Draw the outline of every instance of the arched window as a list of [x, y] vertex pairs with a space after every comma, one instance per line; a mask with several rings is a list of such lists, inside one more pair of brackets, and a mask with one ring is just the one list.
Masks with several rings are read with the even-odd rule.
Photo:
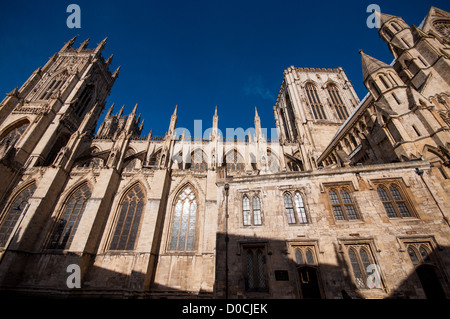
[[153, 153], [148, 162], [149, 166], [158, 166], [160, 160], [161, 154], [161, 149], [160, 149]]
[[46, 100], [51, 98], [52, 94], [57, 92], [63, 85], [68, 76], [68, 75], [67, 71], [65, 71], [60, 73], [51, 79], [48, 86], [44, 89], [40, 95], [39, 99], [42, 100]]
[[0, 247], [5, 247], [7, 244], [9, 239], [12, 234], [21, 215], [26, 212], [26, 210], [28, 207], [28, 202], [32, 195], [36, 189], [36, 185], [33, 183], [24, 189], [17, 195], [15, 196], [10, 205], [8, 205], [4, 213], [1, 217], [0, 224]]
[[306, 215], [304, 202], [302, 197], [300, 193], [298, 192], [296, 192], [294, 199], [295, 201], [298, 219], [298, 221], [300, 224], [304, 224], [308, 223], [307, 217]]
[[388, 89], [390, 87], [384, 76], [385, 75], [379, 75], [379, 77], [385, 88]]
[[83, 184], [74, 191], [66, 202], [55, 226], [48, 247], [50, 249], [68, 249], [72, 241], [86, 206], [87, 202], [91, 196], [91, 192], [87, 184]]
[[295, 253], [295, 255], [296, 263], [300, 265], [304, 263], [303, 260], [302, 253], [301, 251], [297, 249]]
[[190, 186], [186, 186], [179, 194], [175, 200], [176, 204], [175, 205], [170, 244], [169, 250], [176, 251], [190, 251], [194, 250], [194, 244], [197, 210], [197, 204], [196, 197]]
[[254, 196], [253, 199], [253, 221], [254, 225], [260, 225], [262, 224], [261, 211], [261, 205], [260, 200], [258, 196]]
[[250, 200], [248, 196], [244, 194], [242, 202], [243, 218], [243, 222], [244, 226], [250, 226], [252, 225], [257, 226], [262, 225], [261, 206], [260, 200], [258, 196], [257, 195], [253, 196], [252, 200], [252, 204], [250, 207]]
[[288, 117], [288, 121], [292, 131], [292, 138], [293, 140], [297, 139], [298, 133], [296, 126], [294, 113], [290, 97], [288, 92], [286, 90], [286, 94], [285, 96], [287, 113]]
[[209, 168], [208, 167], [206, 160], [206, 156], [202, 150], [198, 149], [195, 149], [191, 154], [191, 163], [189, 163], [190, 168], [194, 170], [201, 171], [205, 171]]
[[377, 85], [373, 82], [370, 82], [370, 85], [376, 94], [377, 96], [374, 97], [377, 98], [381, 95], [381, 92]]
[[335, 109], [339, 119], [344, 120], [348, 117], [348, 113], [346, 107], [343, 102], [340, 96], [339, 91], [336, 85], [332, 84], [331, 84], [327, 86], [327, 89], [331, 99], [331, 103]]
[[136, 240], [141, 222], [143, 212], [145, 205], [145, 197], [141, 186], [137, 185], [127, 192], [119, 206], [118, 211], [119, 213], [111, 242], [109, 248], [111, 250], [132, 250], [135, 248]]
[[135, 159], [130, 160], [126, 163], [125, 164], [124, 170], [126, 171], [130, 171], [136, 168], [136, 165], [138, 161], [139, 160], [135, 158]]
[[332, 189], [329, 191], [329, 195], [333, 210], [336, 220], [342, 220], [359, 219], [355, 209], [354, 205], [348, 192], [344, 187], [340, 189]]
[[281, 107], [279, 110], [283, 128], [284, 128], [284, 134], [286, 139], [289, 140], [290, 138], [289, 131], [287, 126], [287, 122], [285, 117], [285, 113]]
[[292, 198], [290, 194], [286, 193], [284, 196], [284, 200], [286, 212], [287, 219], [289, 224], [295, 224], [296, 222], [295, 218], [293, 205]]
[[393, 33], [386, 27], [384, 30], [384, 32], [389, 40], [390, 39], [393, 37]]
[[308, 220], [306, 214], [305, 207], [302, 195], [298, 192], [295, 192], [294, 198], [295, 204], [295, 210], [291, 195], [287, 192], [284, 196], [284, 200], [286, 212], [287, 219], [289, 224], [307, 224]]
[[405, 199], [396, 185], [392, 184], [389, 188], [384, 185], [380, 185], [377, 190], [379, 196], [385, 208], [387, 214], [389, 218], [398, 217], [411, 217], [411, 214]]
[[29, 121], [24, 121], [22, 122], [17, 124], [14, 128], [8, 130], [10, 131], [0, 139], [0, 149], [14, 146], [23, 134], [29, 125]]
[[309, 249], [307, 249], [306, 252], [306, 263], [311, 265], [314, 264], [314, 259], [312, 251]]
[[88, 84], [83, 90], [81, 94], [79, 95], [74, 107], [75, 113], [80, 117], [84, 114], [88, 107], [90, 103], [95, 92], [95, 86], [91, 84]]
[[243, 220], [244, 226], [248, 226], [251, 225], [251, 220], [250, 205], [250, 201], [248, 197], [244, 195], [243, 200]]
[[235, 149], [231, 152], [227, 153], [226, 157], [225, 155], [225, 160], [227, 164], [227, 170], [230, 171], [241, 171], [245, 170], [245, 165], [243, 157], [242, 157], [236, 149]]
[[308, 100], [312, 109], [314, 116], [315, 119], [326, 119], [326, 117], [323, 105], [320, 100], [317, 91], [316, 87], [312, 84], [307, 82], [306, 87], [306, 91], [308, 98]]
[[[363, 245], [359, 246], [353, 246], [349, 247], [348, 251], [348, 255], [353, 272], [354, 277], [358, 288], [370, 288], [367, 286], [368, 278], [368, 271], [370, 271], [369, 266], [374, 264], [368, 245]], [[380, 282], [376, 283], [379, 289]], [[378, 271], [376, 271], [376, 275], [379, 275]]]
[[408, 254], [409, 255], [412, 262], [415, 265], [419, 264], [419, 259], [417, 253], [413, 247], [409, 246], [407, 250]]

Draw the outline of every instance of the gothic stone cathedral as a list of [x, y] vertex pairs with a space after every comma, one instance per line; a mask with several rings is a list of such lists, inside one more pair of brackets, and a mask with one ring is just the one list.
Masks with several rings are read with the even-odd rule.
[[[0, 105], [0, 291], [5, 294], [124, 298], [294, 298], [450, 298], [450, 14], [432, 6], [420, 27], [410, 26], [400, 17], [381, 13], [379, 35], [388, 45], [395, 59], [389, 65], [361, 51], [363, 80], [369, 92], [363, 99], [359, 99], [342, 68], [331, 69], [290, 67], [285, 70], [279, 94], [273, 109], [279, 139], [268, 139], [262, 134], [259, 116], [255, 112], [255, 132], [244, 138], [224, 139], [218, 132], [218, 114], [215, 110], [210, 138], [197, 139], [175, 134], [177, 118], [176, 108], [165, 137], [141, 136], [143, 123], [135, 107], [129, 116], [111, 106], [99, 128], [95, 131], [107, 97], [120, 71], [109, 71], [112, 56], [105, 60], [102, 54], [106, 39], [94, 49], [88, 48], [88, 40], [74, 49], [75, 38], [66, 43], [43, 67], [39, 67], [20, 88], [9, 93]], [[80, 289], [67, 286], [68, 265], [80, 266]]]

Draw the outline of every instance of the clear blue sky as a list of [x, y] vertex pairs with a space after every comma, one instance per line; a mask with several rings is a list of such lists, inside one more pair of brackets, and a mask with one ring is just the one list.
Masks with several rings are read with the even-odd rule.
[[[22, 85], [37, 67], [41, 66], [73, 36], [79, 34], [76, 46], [87, 38], [91, 39], [90, 48], [107, 36], [108, 42], [103, 54], [106, 58], [113, 52], [112, 71], [121, 64], [121, 72], [107, 100], [107, 107], [116, 102], [115, 112], [125, 103], [125, 113], [129, 113], [135, 104], [145, 120], [144, 136], [153, 128], [154, 135], [165, 135], [174, 107], [178, 104], [178, 127], [188, 128], [193, 135], [194, 120], [202, 119], [204, 130], [211, 126], [215, 106], [218, 105], [219, 127], [224, 133], [228, 127], [245, 129], [253, 126], [254, 106], [258, 107], [263, 127], [274, 128], [273, 109], [283, 76], [283, 70], [292, 65], [299, 67], [343, 67], [361, 99], [367, 92], [363, 85], [359, 49], [387, 63], [393, 59], [385, 43], [378, 37], [377, 30], [366, 27], [367, 6], [372, 3], [378, 4], [382, 12], [403, 17], [407, 23], [419, 25], [432, 5], [450, 12], [450, 2], [441, 0], [357, 1], [248, 1], [218, 0], [198, 1], [79, 1], [17, 1], [2, 1], [0, 8], [0, 94], [4, 94]], [[76, 2], [81, 8], [81, 29], [70, 29], [66, 26], [67, 6]]]

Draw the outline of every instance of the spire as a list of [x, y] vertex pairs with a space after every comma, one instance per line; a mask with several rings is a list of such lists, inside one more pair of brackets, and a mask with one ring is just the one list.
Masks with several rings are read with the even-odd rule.
[[142, 131], [144, 124], [145, 119], [143, 119], [141, 123], [139, 128], [140, 130], [141, 131]]
[[217, 104], [215, 107], [215, 112], [214, 116], [218, 116], [217, 113]]
[[261, 135], [261, 127], [260, 118], [257, 111], [257, 107], [255, 105], [255, 116], [254, 120], [255, 128], [256, 140], [259, 140]]
[[395, 16], [380, 12], [374, 10], [374, 11], [379, 18], [380, 24], [379, 28], [380, 27], [381, 28], [385, 23], [394, 18], [398, 18], [399, 17]]
[[124, 106], [126, 105], [123, 105], [120, 110], [117, 116], [119, 119], [122, 115], [124, 110]]
[[171, 137], [173, 133], [174, 133], [176, 125], [177, 119], [177, 108], [178, 106], [176, 104], [175, 109], [171, 117], [170, 122], [169, 129], [167, 135], [168, 133]]
[[114, 55], [112, 53], [109, 58], [108, 56], [108, 58], [105, 62], [108, 67], [111, 63]]
[[104, 48], [106, 44], [108, 37], [104, 37], [106, 38], [102, 40], [97, 46], [95, 50], [95, 53], [97, 53], [101, 52]]
[[131, 113], [131, 114], [136, 115], [137, 111], [137, 108], [138, 104], [136, 103]]
[[114, 72], [112, 76], [112, 77], [114, 80], [118, 77], [120, 70], [121, 67], [119, 65], [118, 67]]
[[106, 116], [104, 117], [110, 117], [112, 113], [115, 103], [113, 103], [107, 112]]
[[368, 77], [370, 75], [382, 68], [391, 68], [391, 66], [387, 65], [387, 64], [372, 57], [364, 53], [363, 50], [358, 50], [361, 55], [362, 59], [362, 63], [363, 81], [365, 81]]
[[78, 36], [77, 34], [76, 36], [75, 36], [66, 43], [65, 44], [61, 50], [59, 51], [61, 52], [66, 50], [72, 47], [76, 40]]
[[87, 45], [89, 44], [90, 38], [88, 38], [83, 42], [81, 43], [79, 48], [78, 48], [77, 52], [81, 52], [82, 50], [86, 49]]
[[176, 104], [175, 109], [172, 116], [176, 116], [177, 114], [177, 107], [178, 107]]

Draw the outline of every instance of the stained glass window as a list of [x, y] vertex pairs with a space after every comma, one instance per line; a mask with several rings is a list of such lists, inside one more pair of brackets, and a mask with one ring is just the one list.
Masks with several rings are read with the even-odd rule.
[[188, 185], [180, 194], [177, 198], [175, 207], [170, 245], [169, 249], [176, 251], [190, 251], [194, 250], [195, 228], [196, 224], [197, 204], [195, 195]]
[[15, 197], [10, 205], [7, 209], [6, 214], [2, 218], [0, 226], [0, 247], [4, 247], [7, 243], [20, 217], [25, 211], [28, 206], [28, 202], [32, 195], [36, 189], [36, 185], [34, 183], [23, 190]]
[[64, 206], [63, 211], [56, 224], [48, 248], [53, 249], [68, 249], [72, 241], [84, 211], [88, 200], [91, 195], [91, 191], [86, 183], [71, 194], [68, 200]]
[[135, 248], [136, 240], [140, 225], [145, 204], [145, 197], [141, 187], [137, 185], [127, 192], [118, 209], [119, 214], [110, 246], [110, 250], [132, 250]]

